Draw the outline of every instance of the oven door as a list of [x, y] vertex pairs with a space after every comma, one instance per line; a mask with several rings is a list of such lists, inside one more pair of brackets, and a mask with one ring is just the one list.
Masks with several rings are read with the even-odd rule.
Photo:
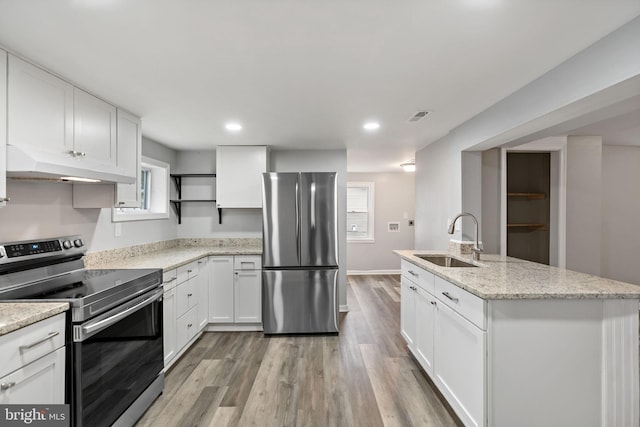
[[84, 323], [74, 325], [73, 362], [73, 395], [72, 408], [75, 427], [90, 427], [111, 426], [163, 371], [162, 289], [158, 288], [127, 302], [116, 308]]

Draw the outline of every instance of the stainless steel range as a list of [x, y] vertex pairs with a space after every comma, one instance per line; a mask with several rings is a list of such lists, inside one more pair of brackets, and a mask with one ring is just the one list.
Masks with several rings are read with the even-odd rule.
[[74, 427], [132, 426], [163, 389], [162, 273], [160, 269], [104, 270], [86, 270], [82, 259], [86, 249], [80, 236], [62, 237], [0, 244], [0, 300], [68, 301], [72, 307], [68, 316], [67, 373], [67, 400], [71, 404]]

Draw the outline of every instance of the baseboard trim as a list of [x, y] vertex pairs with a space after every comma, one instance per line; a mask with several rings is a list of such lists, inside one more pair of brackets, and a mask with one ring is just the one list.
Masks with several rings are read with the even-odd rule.
[[349, 306], [346, 304], [342, 305], [340, 305], [339, 308], [339, 312], [343, 313], [344, 312], [348, 312], [349, 310]]
[[263, 331], [262, 324], [248, 324], [244, 325], [238, 324], [208, 324], [205, 329], [206, 332], [235, 332], [258, 331]]
[[397, 269], [399, 270], [349, 270], [347, 271], [347, 275], [399, 275], [401, 274], [401, 270]]

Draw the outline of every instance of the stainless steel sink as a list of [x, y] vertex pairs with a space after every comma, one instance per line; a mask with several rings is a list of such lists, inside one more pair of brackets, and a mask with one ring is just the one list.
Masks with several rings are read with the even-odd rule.
[[458, 259], [448, 255], [444, 255], [414, 254], [414, 256], [442, 267], [478, 267], [478, 266]]

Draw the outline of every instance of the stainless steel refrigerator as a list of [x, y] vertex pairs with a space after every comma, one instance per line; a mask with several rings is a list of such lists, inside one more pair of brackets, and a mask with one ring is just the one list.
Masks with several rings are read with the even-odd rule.
[[263, 173], [263, 241], [262, 306], [264, 334], [337, 333], [339, 329], [337, 283], [338, 261], [337, 218], [337, 173]]

